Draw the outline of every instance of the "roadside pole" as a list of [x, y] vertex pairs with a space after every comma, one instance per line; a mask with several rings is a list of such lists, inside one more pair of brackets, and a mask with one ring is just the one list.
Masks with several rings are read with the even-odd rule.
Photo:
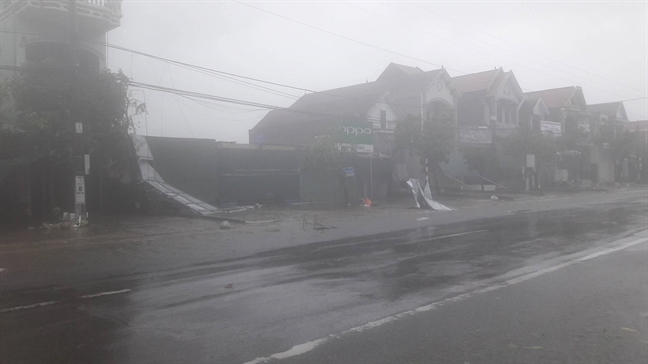
[[83, 140], [83, 124], [78, 118], [76, 107], [78, 88], [78, 75], [79, 49], [77, 29], [77, 17], [76, 0], [68, 0], [68, 10], [70, 17], [70, 84], [69, 107], [68, 111], [71, 124], [74, 129], [72, 152], [72, 157], [74, 172], [74, 181], [73, 185], [74, 189], [75, 218], [77, 225], [86, 218], [86, 190], [85, 185], [86, 159], [84, 155]]
[[373, 202], [373, 173], [372, 168], [373, 150], [370, 154], [369, 161], [369, 176], [370, 174], [369, 182], [370, 194], [369, 192], [369, 197]]

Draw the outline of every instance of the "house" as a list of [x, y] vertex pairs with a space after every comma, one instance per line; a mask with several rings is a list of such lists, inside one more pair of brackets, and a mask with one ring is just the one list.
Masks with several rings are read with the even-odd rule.
[[[331, 134], [340, 124], [351, 123], [364, 123], [370, 127], [374, 140], [372, 153], [358, 155], [356, 182], [360, 194], [370, 195], [380, 198], [386, 197], [388, 186], [392, 184], [396, 169], [408, 172], [398, 174], [401, 181], [411, 177], [420, 177], [421, 169], [418, 161], [396, 153], [393, 138], [393, 134], [397, 121], [409, 115], [422, 118], [449, 117], [456, 120], [456, 106], [461, 94], [445, 69], [425, 71], [418, 68], [391, 63], [375, 81], [325, 91], [306, 94], [288, 108], [270, 111], [258, 124], [249, 131], [250, 144], [305, 146], [317, 136]], [[303, 183], [305, 191], [312, 184], [322, 180], [321, 176], [303, 176]], [[319, 190], [336, 190], [322, 185]], [[397, 163], [407, 165], [396, 168]], [[317, 199], [333, 198], [330, 196]], [[372, 166], [367, 170], [366, 165]]]
[[568, 134], [576, 131], [580, 128], [589, 133], [590, 128], [590, 117], [587, 111], [587, 106], [582, 89], [576, 85], [567, 87], [528, 92], [524, 94], [525, 98], [531, 102], [541, 99], [549, 112], [547, 120], [561, 124], [561, 134]]
[[426, 117], [444, 114], [454, 117], [456, 101], [461, 95], [454, 86], [448, 73], [443, 69], [424, 72], [420, 69], [391, 63], [375, 81], [325, 91], [306, 94], [288, 108], [271, 111], [255, 126], [249, 132], [251, 144], [294, 145], [305, 145], [315, 136], [326, 132], [341, 121], [367, 121], [373, 123], [373, 130], [377, 132], [393, 131], [396, 121], [408, 115]]
[[495, 126], [499, 128], [517, 127], [519, 123], [518, 112], [524, 100], [524, 94], [512, 71], [504, 72], [502, 68], [459, 76], [452, 78], [463, 97], [458, 101], [458, 126], [463, 127]]
[[[444, 166], [445, 173], [453, 178], [462, 180], [466, 183], [471, 184], [477, 183], [472, 181], [476, 179], [483, 183], [483, 179], [508, 183], [514, 183], [519, 180], [521, 160], [505, 155], [501, 140], [519, 127], [519, 111], [524, 99], [524, 94], [512, 71], [505, 72], [501, 67], [492, 70], [453, 77], [453, 81], [462, 95], [457, 104], [457, 114], [459, 137], [459, 147], [450, 157], [449, 163]], [[494, 161], [484, 168], [483, 175], [479, 176], [476, 171], [472, 171], [466, 166], [462, 152], [463, 147], [478, 145], [488, 148], [485, 151], [492, 149], [495, 154]]]

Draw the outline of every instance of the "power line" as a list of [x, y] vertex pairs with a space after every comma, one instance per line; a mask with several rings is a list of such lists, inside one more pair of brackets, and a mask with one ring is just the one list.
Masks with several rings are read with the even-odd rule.
[[[134, 81], [130, 81], [129, 85], [138, 88], [170, 93], [190, 99], [194, 98], [205, 99], [220, 102], [231, 103], [246, 106], [251, 106], [263, 109], [276, 110], [309, 115], [338, 118], [342, 117], [342, 115], [312, 112], [282, 107], [274, 105], [260, 103], [244, 100], [224, 97], [208, 94], [154, 85]], [[0, 66], [0, 69], [5, 69], [15, 71], [22, 71], [27, 69], [23, 67], [9, 66]], [[648, 96], [638, 98], [619, 100], [616, 102], [634, 101], [648, 99]], [[367, 117], [367, 121], [380, 121], [380, 119], [371, 117]]]
[[[357, 97], [347, 97], [324, 91], [317, 91], [301, 87], [293, 86], [260, 79], [217, 70], [170, 59], [158, 56], [116, 45], [84, 39], [79, 39], [85, 42], [103, 45], [107, 47], [144, 56], [153, 59], [181, 66], [185, 68], [192, 69], [202, 73], [214, 76], [213, 74], [221, 74], [273, 85], [308, 92], [334, 96], [340, 99], [347, 99], [351, 100], [359, 98]], [[0, 33], [22, 34], [52, 37], [56, 38], [57, 37], [47, 34], [22, 32], [4, 31], [0, 30]], [[381, 104], [399, 106], [404, 106], [408, 107], [410, 105], [401, 105], [393, 103], [382, 102]], [[259, 10], [281, 17], [283, 16], [260, 9]], [[259, 8], [244, 3], [240, 3], [257, 9]], [[466, 74], [465, 72], [459, 71], [460, 73]], [[330, 32], [323, 30], [321, 30], [328, 33]], [[432, 64], [434, 63], [426, 62]]]
[[[531, 49], [521, 46], [502, 38], [483, 31], [479, 29], [453, 19], [419, 5], [413, 2], [407, 2], [410, 4], [429, 13], [434, 14], [438, 16], [463, 26], [504, 42], [545, 58], [572, 68], [580, 71], [586, 73], [599, 77], [609, 82], [614, 82], [625, 87], [631, 88], [637, 91], [644, 92], [644, 90], [641, 90], [633, 86], [628, 85], [621, 82], [610, 79], [589, 71], [577, 67], [535, 51]], [[450, 29], [445, 27], [443, 28]], [[440, 24], [436, 24], [440, 26]]]
[[[259, 103], [245, 100], [230, 98], [214, 95], [179, 89], [160, 86], [131, 81], [129, 84], [135, 87], [157, 91], [170, 93], [186, 97], [200, 98], [210, 100], [230, 103], [247, 106], [252, 106], [265, 109], [273, 110], [277, 110], [301, 114], [317, 116], [339, 118], [344, 116], [343, 115], [308, 111], [282, 107], [274, 105]], [[380, 118], [367, 117], [367, 120], [372, 121], [380, 121]]]
[[[192, 138], [195, 137], [187, 120], [185, 116], [184, 111], [181, 105], [180, 106], [180, 102], [176, 97], [176, 101], [180, 107], [180, 109], [184, 122], [188, 129]], [[167, 63], [167, 67], [172, 86], [175, 88], [175, 83], [174, 83], [170, 68]]]
[[[237, 0], [233, 0], [233, 1], [257, 10], [304, 26], [329, 34], [349, 41], [367, 46], [373, 48], [386, 52], [421, 62], [432, 65], [436, 67], [443, 68], [443, 66], [438, 64], [414, 57], [398, 52], [358, 40], [333, 32], [317, 27], [313, 25], [290, 18], [264, 9]], [[456, 69], [446, 68], [458, 72], [462, 74], [467, 74], [467, 73]]]
[[[437, 35], [432, 33], [410, 25], [406, 23], [387, 17], [377, 13], [354, 5], [346, 2], [345, 4], [378, 17], [394, 22], [423, 33], [446, 41], [493, 57], [498, 58], [529, 69], [571, 82], [575, 80], [568, 79], [521, 63], [469, 46]], [[537, 61], [525, 56], [514, 53], [503, 48], [470, 36], [468, 37], [503, 50], [514, 55], [518, 55], [536, 62], [542, 65], [556, 69], [562, 72], [569, 73], [547, 64]], [[432, 24], [439, 25], [424, 18], [388, 4], [385, 4], [389, 7], [400, 11]], [[621, 96], [623, 95], [609, 90], [605, 90], [589, 85], [588, 86], [601, 91], [607, 92]], [[633, 93], [603, 84], [608, 87], [618, 90], [627, 94], [631, 94]], [[599, 81], [592, 81], [601, 84]], [[445, 27], [443, 28], [450, 29]]]

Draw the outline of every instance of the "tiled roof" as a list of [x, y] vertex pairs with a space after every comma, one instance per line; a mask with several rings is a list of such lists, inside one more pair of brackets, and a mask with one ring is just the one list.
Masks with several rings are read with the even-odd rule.
[[272, 110], [251, 130], [258, 134], [270, 135], [275, 127], [290, 125], [295, 135], [287, 136], [290, 140], [280, 141], [268, 141], [269, 144], [302, 144], [315, 135], [331, 121], [344, 117], [349, 118], [362, 117], [388, 92], [396, 101], [398, 107], [398, 100], [419, 97], [422, 90], [427, 87], [443, 70], [432, 70], [399, 77], [391, 78], [308, 94], [304, 95], [286, 110]]
[[383, 80], [396, 78], [416, 74], [424, 72], [420, 68], [403, 65], [391, 62], [381, 74], [378, 78], [378, 80]]
[[618, 102], [602, 103], [598, 104], [588, 105], [588, 111], [594, 114], [599, 114], [608, 116], [615, 117], [619, 108], [624, 104], [620, 101]]
[[488, 91], [489, 87], [493, 81], [494, 78], [500, 73], [501, 69], [492, 70], [476, 73], [454, 77], [452, 79], [453, 83], [462, 94], [478, 91]]
[[568, 87], [552, 89], [530, 92], [525, 93], [526, 98], [529, 100], [536, 100], [541, 97], [543, 101], [548, 109], [553, 109], [562, 107], [566, 105], [569, 101], [573, 95], [577, 88], [573, 86]]

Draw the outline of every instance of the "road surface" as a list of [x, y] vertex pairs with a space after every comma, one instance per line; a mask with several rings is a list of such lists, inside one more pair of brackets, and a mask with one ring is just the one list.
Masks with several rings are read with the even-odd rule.
[[445, 215], [405, 213], [397, 216], [340, 222], [338, 231], [295, 239], [265, 231], [220, 241], [210, 235], [187, 233], [99, 244], [72, 244], [0, 251], [0, 362], [85, 362], [234, 363], [274, 361], [301, 362], [459, 362], [645, 362], [648, 358], [648, 264], [645, 245], [648, 208], [645, 190], [616, 194], [568, 197], [546, 202], [502, 205], [489, 211], [452, 212]]

